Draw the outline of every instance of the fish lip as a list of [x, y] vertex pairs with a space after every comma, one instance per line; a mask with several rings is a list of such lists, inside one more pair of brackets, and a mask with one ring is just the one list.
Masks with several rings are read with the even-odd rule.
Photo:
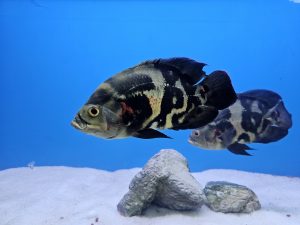
[[195, 145], [197, 143], [195, 139], [191, 136], [190, 136], [188, 140], [189, 143], [193, 145]]
[[118, 135], [114, 135], [112, 136], [105, 138], [107, 139], [113, 139]]
[[[203, 145], [199, 143], [196, 139], [191, 136], [193, 135], [190, 135], [188, 141], [189, 143], [193, 145], [201, 148], [206, 148], [204, 147], [203, 146]], [[207, 142], [206, 137], [204, 135], [204, 141], [206, 145]]]
[[89, 124], [89, 123], [82, 118], [79, 113], [75, 116], [75, 118], [71, 121], [71, 125], [75, 128], [81, 130], [82, 130], [86, 129]]

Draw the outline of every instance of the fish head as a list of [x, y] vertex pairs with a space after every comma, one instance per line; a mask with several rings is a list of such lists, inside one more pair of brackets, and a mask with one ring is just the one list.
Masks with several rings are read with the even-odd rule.
[[222, 129], [217, 125], [219, 124], [211, 123], [207, 125], [193, 130], [189, 138], [189, 143], [200, 148], [212, 150], [223, 149], [227, 148], [228, 145], [230, 145], [234, 137], [234, 133], [232, 129]]
[[109, 139], [116, 138], [122, 131], [121, 119], [119, 115], [106, 107], [94, 104], [85, 104], [80, 110], [72, 121], [71, 124], [73, 127], [85, 133], [96, 136], [102, 138]]

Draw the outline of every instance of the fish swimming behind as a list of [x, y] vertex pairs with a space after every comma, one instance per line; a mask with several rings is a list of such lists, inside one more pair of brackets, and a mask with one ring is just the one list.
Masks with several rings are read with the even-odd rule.
[[106, 139], [121, 138], [132, 136], [145, 139], [154, 138], [169, 138], [165, 135], [155, 129], [171, 129], [175, 130], [186, 129], [193, 129], [205, 125], [210, 122], [218, 115], [218, 111], [227, 107], [234, 103], [237, 98], [229, 77], [225, 71], [216, 71], [207, 76], [203, 70], [205, 64], [186, 58], [172, 58], [170, 59], [158, 59], [144, 62], [117, 74], [107, 80], [99, 86], [86, 103], [79, 111], [71, 124], [80, 131]]
[[205, 126], [193, 130], [189, 140], [190, 143], [201, 148], [214, 150], [221, 149], [227, 149], [235, 154], [246, 155], [251, 155], [245, 150], [251, 150], [251, 148], [244, 143], [268, 143], [280, 140], [288, 134], [288, 130], [292, 125], [292, 119], [291, 114], [287, 111], [281, 98], [277, 93], [267, 90], [253, 90], [238, 94], [238, 100], [228, 108], [221, 111], [215, 120]]

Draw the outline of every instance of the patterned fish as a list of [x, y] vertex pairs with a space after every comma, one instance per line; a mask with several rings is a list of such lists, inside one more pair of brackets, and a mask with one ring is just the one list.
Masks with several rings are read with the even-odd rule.
[[288, 134], [288, 130], [292, 125], [292, 121], [291, 114], [287, 111], [281, 98], [278, 94], [268, 90], [253, 90], [238, 94], [238, 100], [228, 108], [221, 111], [215, 120], [207, 125], [194, 130], [190, 136], [189, 141], [191, 144], [205, 149], [224, 149], [226, 148], [234, 154], [247, 155], [251, 155], [245, 150], [251, 150], [251, 148], [245, 144], [253, 142], [258, 143], [268, 143], [280, 140]]
[[144, 62], [138, 65], [118, 73], [101, 84], [91, 96], [85, 105], [79, 111], [71, 124], [76, 128], [83, 132], [103, 138], [111, 139], [114, 138], [123, 138], [131, 136], [147, 139], [150, 138], [167, 138], [167, 136], [155, 129], [171, 129], [175, 130], [195, 128], [206, 124], [212, 121], [217, 115], [219, 110], [223, 109], [234, 103], [237, 98], [229, 77], [224, 71], [216, 71], [207, 76], [203, 70], [205, 64], [186, 58], [172, 58], [170, 59], [160, 59]]

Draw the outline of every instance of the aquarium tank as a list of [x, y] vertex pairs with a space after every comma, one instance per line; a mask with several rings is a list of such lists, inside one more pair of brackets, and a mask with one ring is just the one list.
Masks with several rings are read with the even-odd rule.
[[[191, 171], [199, 171], [215, 168], [233, 169], [289, 176], [300, 176], [299, 129], [299, 119], [300, 111], [299, 102], [300, 14], [300, 5], [293, 1], [284, 0], [272, 1], [81, 1], [63, 1], [30, 0], [26, 1], [0, 1], [0, 28], [1, 116], [2, 120], [0, 162], [0, 169], [22, 167], [34, 162], [36, 166], [54, 166], [89, 167], [111, 171], [143, 166], [150, 157], [161, 149], [169, 148], [176, 149], [188, 159]], [[131, 137], [125, 139], [109, 140], [101, 139], [76, 131], [70, 124], [75, 114], [99, 85], [113, 75], [146, 60], [172, 57], [187, 57], [207, 64], [204, 69], [207, 74], [215, 70], [223, 70], [227, 72], [237, 93], [255, 89], [268, 89], [280, 94], [287, 109], [292, 114], [293, 124], [288, 135], [279, 141], [267, 144], [251, 144], [253, 157], [242, 157], [226, 151], [203, 150], [189, 144], [187, 140], [192, 130], [162, 130], [173, 139], [153, 139], [145, 140]]]
[[186, 0], [117, 0], [52, 0], [0, 0], [0, 121], [0, 225], [30, 224], [91, 225], [121, 224], [125, 225], [148, 224], [252, 224], [297, 225], [300, 220], [300, 138], [300, 24], [300, 0]]

